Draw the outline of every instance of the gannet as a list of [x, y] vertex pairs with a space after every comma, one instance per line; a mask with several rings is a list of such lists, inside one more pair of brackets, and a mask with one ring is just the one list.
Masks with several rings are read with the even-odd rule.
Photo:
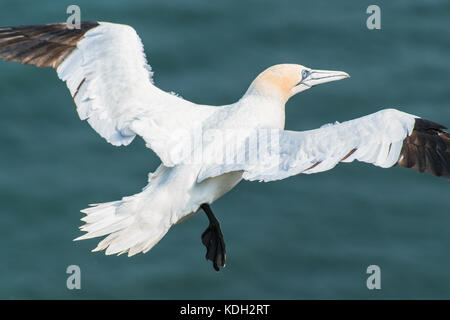
[[[330, 170], [340, 162], [363, 161], [384, 168], [398, 165], [450, 179], [450, 136], [442, 125], [395, 109], [387, 109], [346, 122], [326, 125], [318, 129], [300, 132], [285, 130], [285, 104], [291, 97], [316, 85], [348, 78], [348, 74], [340, 71], [315, 70], [298, 64], [281, 64], [270, 67], [257, 76], [243, 96], [235, 103], [223, 106], [199, 105], [164, 91], [154, 85], [151, 69], [147, 62], [140, 38], [131, 26], [104, 22], [83, 22], [80, 29], [69, 29], [64, 23], [0, 28], [0, 59], [55, 69], [59, 78], [65, 81], [76, 105], [79, 118], [87, 121], [98, 134], [114, 146], [127, 146], [138, 134], [159, 157], [162, 163], [153, 174], [149, 174], [148, 184], [140, 193], [111, 202], [92, 205], [81, 211], [87, 215], [80, 219], [86, 223], [80, 229], [86, 233], [75, 240], [106, 236], [93, 251], [105, 250], [106, 255], [128, 253], [129, 257], [141, 252], [146, 253], [167, 233], [171, 226], [203, 210], [209, 219], [209, 226], [200, 237], [207, 250], [206, 257], [217, 271], [225, 265], [226, 255], [225, 243], [219, 222], [209, 206], [243, 180], [274, 181], [302, 173], [308, 174]], [[206, 158], [200, 156], [200, 161], [187, 161], [188, 155], [178, 152], [189, 143], [190, 135], [195, 136], [194, 132], [216, 131], [227, 131], [227, 138], [211, 135], [199, 144]], [[254, 131], [263, 132], [270, 137], [268, 152], [259, 154], [256, 162], [246, 160], [256, 146], [249, 140]], [[238, 143], [230, 162], [218, 161], [220, 150], [229, 146], [231, 142]], [[241, 156], [241, 161], [235, 161], [235, 156]]]

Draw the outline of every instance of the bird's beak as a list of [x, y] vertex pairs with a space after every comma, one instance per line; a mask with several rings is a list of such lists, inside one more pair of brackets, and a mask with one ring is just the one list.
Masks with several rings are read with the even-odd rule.
[[350, 77], [348, 74], [342, 71], [319, 70], [310, 70], [310, 72], [309, 76], [302, 80], [301, 83], [302, 84], [309, 87], [312, 87], [316, 85], [334, 81], [345, 79]]
[[301, 92], [307, 90], [316, 85], [339, 80], [344, 79], [350, 77], [347, 73], [340, 71], [321, 70], [317, 70], [309, 69], [306, 76], [301, 80], [299, 84], [294, 87], [291, 91], [291, 96], [292, 96]]

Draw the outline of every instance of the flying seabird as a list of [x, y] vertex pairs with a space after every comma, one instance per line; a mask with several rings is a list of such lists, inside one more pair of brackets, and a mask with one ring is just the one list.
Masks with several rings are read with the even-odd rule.
[[[201, 238], [207, 249], [206, 257], [217, 271], [225, 265], [225, 244], [219, 222], [213, 214], [210, 205], [238, 184], [242, 179], [264, 181], [278, 180], [302, 173], [308, 174], [330, 170], [340, 162], [362, 161], [386, 168], [398, 165], [450, 179], [450, 136], [442, 125], [395, 109], [386, 109], [354, 120], [326, 125], [318, 129], [299, 132], [285, 130], [285, 105], [289, 98], [316, 85], [350, 77], [345, 72], [337, 71], [315, 70], [298, 64], [283, 64], [272, 66], [257, 76], [241, 99], [230, 105], [220, 106], [198, 105], [157, 88], [153, 83], [151, 68], [147, 63], [141, 41], [133, 28], [125, 25], [102, 22], [83, 22], [80, 29], [69, 29], [65, 23], [0, 28], [0, 59], [55, 69], [60, 79], [66, 82], [75, 103], [80, 118], [87, 121], [98, 134], [111, 144], [118, 146], [129, 145], [138, 134], [163, 162], [153, 174], [149, 174], [148, 184], [140, 193], [111, 202], [93, 205], [81, 212], [86, 214], [81, 230], [87, 233], [74, 240], [106, 236], [93, 251], [105, 250], [107, 255], [126, 253], [130, 256], [150, 250], [167, 232], [171, 226], [202, 210], [206, 213], [210, 223]], [[224, 162], [222, 153], [233, 143], [235, 152]], [[197, 144], [190, 139], [199, 133], [202, 139], [208, 131], [208, 138]], [[200, 157], [193, 160], [191, 155], [202, 148]], [[256, 161], [248, 161], [257, 148]], [[267, 152], [258, 152], [264, 144]], [[258, 140], [251, 140], [254, 134]]]

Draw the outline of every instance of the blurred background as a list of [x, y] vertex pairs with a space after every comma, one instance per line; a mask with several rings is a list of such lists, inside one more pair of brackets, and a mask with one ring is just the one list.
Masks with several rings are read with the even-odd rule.
[[[131, 258], [91, 253], [99, 239], [71, 242], [78, 236], [82, 209], [88, 204], [116, 200], [139, 192], [146, 184], [148, 172], [154, 171], [159, 164], [158, 158], [138, 139], [126, 149], [110, 146], [84, 122], [79, 121], [69, 92], [53, 71], [0, 61], [0, 270], [0, 299], [95, 299], [333, 299], [450, 298], [450, 181], [398, 167], [386, 170], [360, 163], [342, 164], [331, 171], [314, 175], [302, 175], [267, 184], [243, 182], [212, 206], [221, 222], [227, 245], [227, 267], [218, 274], [204, 258], [206, 251], [199, 237], [209, 223], [203, 213], [173, 228], [149, 253]], [[313, 129], [325, 123], [352, 119], [390, 106], [450, 126], [450, 2], [446, 0], [348, 1], [268, 1], [140, 0], [50, 1], [0, 0], [0, 24], [4, 26], [63, 22], [67, 20], [66, 8], [71, 4], [80, 5], [82, 19], [117, 22], [133, 26], [141, 37], [158, 86], [198, 103], [217, 105], [232, 103], [239, 99], [255, 76], [268, 66], [279, 63], [299, 63], [313, 68], [343, 70], [351, 75], [350, 79], [316, 87], [291, 99], [287, 105], [287, 128], [294, 130]], [[381, 30], [368, 30], [366, 9], [371, 3], [381, 6]], [[381, 268], [381, 290], [368, 290], [366, 268], [373, 263]], [[70, 264], [81, 267], [81, 290], [68, 290], [66, 269]]]

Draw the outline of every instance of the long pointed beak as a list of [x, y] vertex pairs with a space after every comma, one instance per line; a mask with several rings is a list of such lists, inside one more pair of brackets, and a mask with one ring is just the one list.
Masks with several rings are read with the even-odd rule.
[[342, 71], [319, 70], [311, 70], [309, 76], [300, 83], [303, 84], [307, 86], [312, 87], [316, 85], [334, 81], [345, 79], [350, 77], [348, 74]]

